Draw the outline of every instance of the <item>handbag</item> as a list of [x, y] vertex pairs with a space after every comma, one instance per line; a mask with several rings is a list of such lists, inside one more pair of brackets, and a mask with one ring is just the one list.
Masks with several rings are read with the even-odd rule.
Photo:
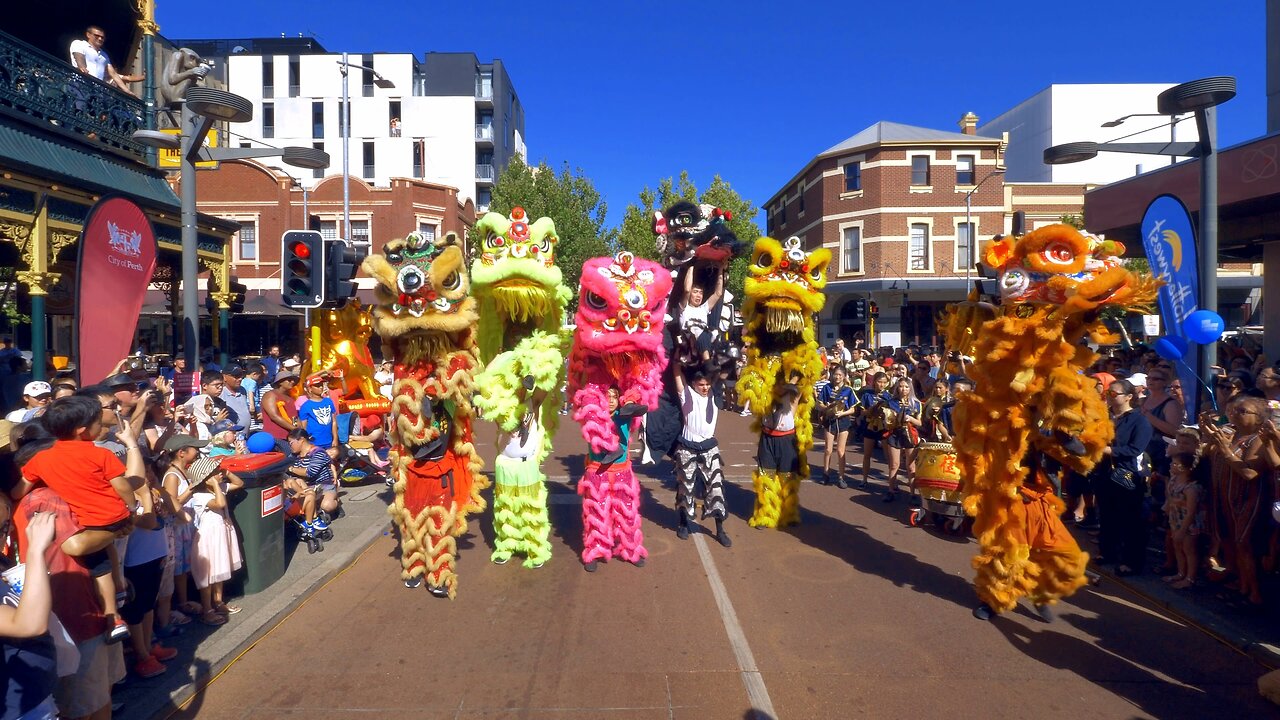
[[1113, 482], [1125, 489], [1131, 491], [1136, 489], [1137, 485], [1136, 483], [1137, 475], [1134, 471], [1121, 467], [1113, 465], [1110, 472], [1109, 477]]

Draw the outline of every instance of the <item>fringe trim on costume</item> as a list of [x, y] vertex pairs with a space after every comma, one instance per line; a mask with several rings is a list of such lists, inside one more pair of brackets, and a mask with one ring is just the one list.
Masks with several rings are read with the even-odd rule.
[[553, 550], [549, 541], [550, 527], [547, 503], [548, 493], [544, 483], [544, 478], [535, 461], [530, 460], [522, 461], [499, 456], [495, 461], [494, 512], [495, 549], [491, 557], [494, 562], [505, 562], [514, 554], [526, 555], [525, 566], [530, 567], [543, 564], [550, 559]]

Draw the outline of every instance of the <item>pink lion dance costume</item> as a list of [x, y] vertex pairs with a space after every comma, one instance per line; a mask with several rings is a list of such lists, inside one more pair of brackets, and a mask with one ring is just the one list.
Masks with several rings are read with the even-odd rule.
[[640, 416], [657, 408], [667, 356], [662, 343], [663, 321], [672, 284], [670, 272], [653, 262], [622, 252], [613, 257], [594, 258], [585, 262], [580, 283], [581, 288], [569, 368], [568, 391], [572, 399], [574, 419], [580, 423], [589, 447], [586, 471], [577, 488], [583, 499], [583, 562], [588, 571], [594, 571], [598, 562], [615, 556], [640, 567], [647, 556], [641, 528], [639, 484], [632, 471], [627, 447], [632, 430], [639, 426]]

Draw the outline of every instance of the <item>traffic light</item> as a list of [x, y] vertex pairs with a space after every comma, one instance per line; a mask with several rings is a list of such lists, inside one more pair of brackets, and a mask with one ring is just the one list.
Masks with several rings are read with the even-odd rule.
[[282, 258], [281, 289], [283, 303], [290, 307], [315, 308], [323, 305], [325, 286], [325, 241], [319, 232], [307, 230], [290, 230], [282, 235]]
[[879, 314], [878, 306], [876, 302], [872, 301], [868, 303], [868, 310], [870, 318], [878, 318]]
[[239, 314], [244, 312], [244, 306], [248, 288], [245, 284], [239, 282], [238, 278], [232, 277], [231, 279], [229, 291], [232, 295], [230, 306], [230, 312], [233, 314]]
[[862, 320], [867, 318], [867, 301], [861, 297], [853, 301], [853, 314], [855, 320]]
[[357, 289], [354, 279], [363, 258], [359, 251], [340, 240], [330, 240], [326, 249], [327, 269], [325, 273], [325, 304], [332, 307], [340, 307], [349, 299], [356, 295]]

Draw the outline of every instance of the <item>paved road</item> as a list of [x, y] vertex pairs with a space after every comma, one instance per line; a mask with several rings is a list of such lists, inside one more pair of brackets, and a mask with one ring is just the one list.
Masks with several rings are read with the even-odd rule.
[[452, 603], [401, 586], [394, 540], [384, 537], [199, 693], [178, 717], [221, 718], [697, 718], [701, 719], [903, 717], [993, 718], [1280, 717], [1255, 691], [1259, 665], [1113, 585], [1082, 591], [1060, 608], [1058, 622], [1046, 626], [1024, 609], [985, 624], [973, 619], [968, 560], [977, 546], [905, 525], [906, 504], [883, 505], [878, 495], [805, 484], [803, 526], [786, 532], [752, 530], [744, 523], [752, 502], [749, 477], [753, 444], [744, 418], [726, 416], [721, 422], [729, 474], [732, 549], [721, 548], [709, 534], [681, 542], [674, 535], [673, 492], [659, 480], [670, 467], [646, 468], [645, 536], [652, 557], [643, 569], [614, 561], [587, 575], [576, 558], [581, 526], [576, 495], [564, 479], [580, 467], [581, 441], [572, 422], [563, 427], [547, 469], [552, 478], [555, 557], [539, 571], [488, 563], [489, 528], [482, 519], [461, 543], [460, 596]]

